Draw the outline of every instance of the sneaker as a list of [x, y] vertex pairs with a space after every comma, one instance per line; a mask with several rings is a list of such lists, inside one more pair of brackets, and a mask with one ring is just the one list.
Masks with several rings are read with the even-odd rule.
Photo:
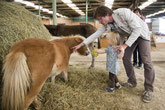
[[138, 65], [135, 63], [133, 63], [133, 67], [136, 67]]
[[120, 84], [124, 87], [129, 87], [132, 88], [137, 86], [135, 85], [134, 85], [128, 82]]
[[116, 90], [113, 88], [106, 88], [105, 91], [108, 92], [114, 92]]
[[137, 66], [137, 69], [141, 69], [142, 67], [141, 66]]
[[143, 67], [141, 66], [137, 66], [138, 69], [141, 69]]
[[152, 100], [153, 92], [151, 91], [145, 91], [142, 96], [142, 100], [147, 103], [151, 102]]
[[120, 89], [121, 87], [120, 83], [119, 85], [116, 85], [115, 87], [116, 89]]

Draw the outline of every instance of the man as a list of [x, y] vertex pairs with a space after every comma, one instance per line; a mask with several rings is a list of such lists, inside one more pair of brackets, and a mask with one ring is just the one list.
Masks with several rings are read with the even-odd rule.
[[[136, 67], [139, 69], [142, 67], [142, 61], [141, 61], [141, 56], [140, 56], [139, 46], [138, 45], [135, 48], [133, 53], [133, 66]], [[145, 21], [145, 19], [144, 16], [142, 14], [141, 10], [139, 8], [137, 8], [133, 11], [136, 15], [139, 16], [142, 20]], [[137, 55], [139, 55], [137, 56]], [[137, 60], [139, 60], [137, 61]], [[139, 62], [138, 62], [139, 61]]]
[[[74, 47], [73, 48], [73, 52], [76, 52], [81, 46], [86, 45], [87, 45], [93, 41], [101, 35], [107, 30], [111, 32], [111, 31], [115, 31], [119, 33], [121, 38], [121, 45], [117, 46], [116, 50], [117, 49], [120, 50], [124, 49], [125, 53], [124, 52], [123, 62], [128, 78], [128, 82], [121, 84], [125, 87], [136, 87], [137, 83], [131, 59], [132, 54], [136, 46], [139, 45], [142, 59], [142, 61], [144, 64], [144, 74], [145, 80], [144, 84], [145, 90], [142, 96], [142, 100], [145, 102], [150, 102], [152, 99], [153, 89], [153, 85], [155, 77], [155, 73], [152, 64], [150, 52], [150, 37], [148, 28], [147, 24], [130, 10], [125, 8], [121, 8], [113, 11], [107, 7], [103, 6], [101, 6], [96, 9], [94, 16], [94, 18], [100, 22], [103, 26], [99, 28], [96, 32], [89, 37], [82, 43]], [[125, 37], [127, 37], [126, 41]]]

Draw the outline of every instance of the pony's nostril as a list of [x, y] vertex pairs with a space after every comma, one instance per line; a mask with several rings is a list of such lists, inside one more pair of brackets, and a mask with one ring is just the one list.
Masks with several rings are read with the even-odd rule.
[[88, 52], [90, 51], [86, 52], [85, 56], [88, 56], [90, 52]]

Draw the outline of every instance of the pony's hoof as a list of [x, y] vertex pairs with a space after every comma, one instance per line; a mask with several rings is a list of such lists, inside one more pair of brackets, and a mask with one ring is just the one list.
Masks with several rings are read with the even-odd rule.
[[92, 64], [89, 68], [90, 69], [95, 67], [93, 66]]
[[39, 100], [35, 99], [32, 104], [32, 108], [34, 108], [36, 110], [40, 110], [41, 108], [41, 102]]

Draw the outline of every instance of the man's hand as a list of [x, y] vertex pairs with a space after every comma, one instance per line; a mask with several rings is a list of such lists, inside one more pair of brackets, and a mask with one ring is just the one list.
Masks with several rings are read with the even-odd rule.
[[116, 51], [118, 51], [119, 49], [120, 53], [118, 56], [118, 58], [121, 58], [119, 59], [123, 58], [125, 50], [128, 46], [129, 45], [124, 44], [122, 45], [120, 45], [116, 47]]
[[116, 47], [116, 52], [118, 50], [124, 52], [125, 50], [128, 46], [127, 44], [122, 44], [124, 45], [120, 45]]
[[73, 52], [74, 53], [75, 52], [80, 48], [85, 45], [84, 43], [80, 43], [80, 44], [73, 47], [72, 46]]

